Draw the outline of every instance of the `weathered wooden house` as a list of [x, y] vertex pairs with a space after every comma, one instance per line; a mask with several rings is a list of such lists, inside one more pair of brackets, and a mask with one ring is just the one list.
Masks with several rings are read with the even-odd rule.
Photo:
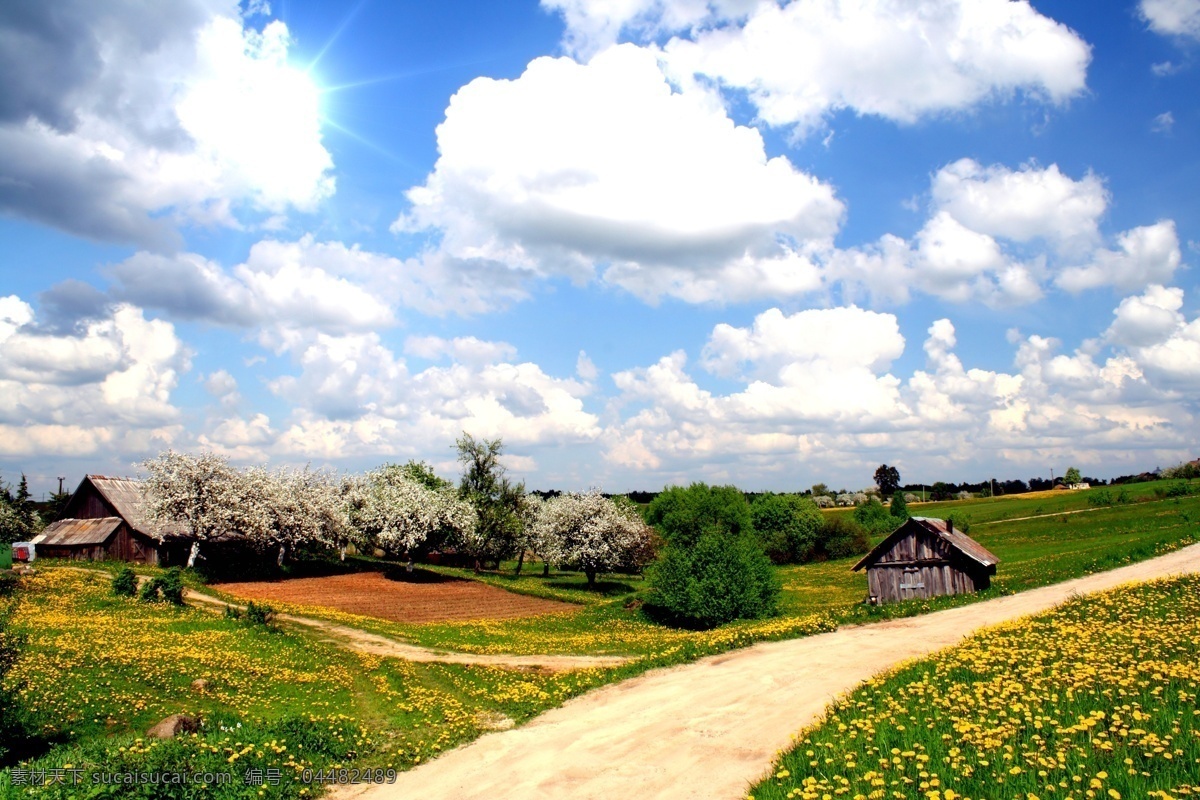
[[90, 475], [84, 478], [65, 509], [65, 518], [49, 525], [41, 535], [36, 546], [38, 557], [86, 560], [118, 560], [167, 566], [181, 564], [186, 561], [192, 538], [186, 527], [157, 525], [146, 518], [141, 483], [130, 479]]
[[951, 521], [913, 516], [853, 566], [853, 571], [867, 569], [869, 603], [878, 604], [918, 598], [969, 593], [986, 590], [1000, 560], [976, 541], [954, 528]]

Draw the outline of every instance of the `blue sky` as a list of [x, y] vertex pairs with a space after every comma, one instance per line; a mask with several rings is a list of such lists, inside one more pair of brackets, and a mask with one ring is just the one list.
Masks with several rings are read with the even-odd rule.
[[72, 1], [0, 12], [0, 180], [0, 475], [11, 481], [23, 470], [39, 492], [91, 472], [133, 474], [139, 461], [166, 448], [219, 451], [239, 463], [308, 464], [350, 470], [418, 457], [453, 475], [453, 441], [461, 431], [504, 440], [511, 472], [536, 488], [631, 490], [696, 479], [787, 491], [817, 482], [858, 489], [884, 461], [911, 482], [1061, 475], [1069, 464], [1100, 478], [1164, 466], [1197, 456], [1200, 326], [1194, 270], [1200, 250], [1199, 0], [1072, 2], [821, 0], [550, 0], [522, 3], [275, 3], [190, 0], [147, 11], [141, 3]]

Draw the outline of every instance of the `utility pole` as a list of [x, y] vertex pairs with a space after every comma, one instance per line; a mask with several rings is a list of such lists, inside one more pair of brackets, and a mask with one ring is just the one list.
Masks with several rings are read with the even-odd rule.
[[63, 483], [66, 477], [62, 476], [57, 477], [59, 484], [58, 494], [61, 495], [63, 492]]

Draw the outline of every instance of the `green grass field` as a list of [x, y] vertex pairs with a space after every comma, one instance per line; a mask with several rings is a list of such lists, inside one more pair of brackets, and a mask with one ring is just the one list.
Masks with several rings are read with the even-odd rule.
[[[767, 639], [796, 637], [879, 616], [916, 613], [1062, 580], [1175, 549], [1197, 540], [1200, 496], [1102, 507], [1090, 513], [1068, 514], [1069, 506], [1052, 506], [1060, 513], [1031, 520], [974, 523], [971, 533], [1002, 559], [993, 588], [986, 595], [864, 608], [865, 577], [849, 571], [854, 559], [779, 568], [784, 585], [783, 614], [774, 619], [739, 622], [706, 632], [675, 630], [654, 624], [642, 611], [643, 582], [638, 578], [607, 576], [601, 593], [587, 593], [582, 575], [555, 573], [544, 579], [537, 564], [518, 580], [499, 573], [482, 577], [488, 583], [582, 603], [568, 612], [531, 619], [449, 624], [403, 625], [305, 607], [286, 607], [429, 645], [475, 652], [629, 654], [639, 659], [626, 666], [550, 675], [461, 665], [417, 664], [344, 651], [299, 630], [266, 630], [199, 609], [144, 604], [110, 596], [108, 565], [98, 565], [96, 575], [58, 569], [48, 562], [36, 577], [25, 579], [11, 629], [28, 642], [7, 682], [39, 733], [56, 745], [33, 768], [178, 771], [231, 770], [239, 777], [231, 785], [206, 791], [210, 797], [302, 797], [315, 795], [321, 786], [302, 783], [303, 770], [344, 766], [405, 770], [510, 718], [518, 723], [579, 693], [644, 671]], [[207, 721], [201, 735], [152, 744], [136, 740], [153, 722], [175, 712], [195, 713]], [[249, 787], [239, 780], [246, 767], [280, 769], [288, 778], [277, 786]], [[24, 796], [10, 769], [0, 773], [0, 798]], [[72, 797], [71, 786], [46, 787], [40, 797]], [[960, 509], [1007, 502], [1002, 500], [957, 504]], [[203, 691], [192, 689], [192, 680], [210, 681]], [[1003, 517], [1027, 516], [1006, 508]], [[470, 577], [470, 571], [439, 570]]]
[[962, 645], [874, 679], [833, 705], [822, 723], [797, 735], [797, 743], [749, 793], [756, 800], [814, 800], [827, 797], [916, 797], [940, 800], [979, 798], [1175, 798], [1200, 794], [1200, 576], [1187, 576], [1076, 599], [1048, 613], [979, 633]]

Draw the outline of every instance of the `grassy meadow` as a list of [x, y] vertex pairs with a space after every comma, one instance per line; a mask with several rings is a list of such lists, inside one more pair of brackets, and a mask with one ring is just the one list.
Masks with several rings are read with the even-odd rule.
[[961, 800], [1000, 798], [1084, 800], [1134, 798], [1186, 798], [1200, 793], [1200, 575], [1126, 587], [1071, 601], [1050, 612], [990, 629], [951, 649], [877, 677], [832, 705], [823, 721], [797, 735], [795, 747], [778, 759], [767, 778], [749, 792], [755, 800], [815, 800], [832, 797]]
[[[782, 614], [772, 619], [738, 622], [710, 631], [677, 630], [656, 624], [643, 609], [644, 583], [639, 577], [604, 576], [600, 592], [587, 592], [583, 575], [556, 571], [542, 578], [540, 564], [529, 565], [521, 578], [490, 572], [479, 579], [504, 588], [577, 603], [570, 611], [530, 619], [406, 625], [305, 606], [278, 605], [278, 609], [326, 618], [424, 645], [480, 653], [549, 654], [628, 654], [636, 659], [624, 667], [553, 674], [445, 664], [419, 664], [345, 651], [300, 629], [258, 627], [199, 608], [150, 605], [111, 596], [109, 565], [97, 565], [94, 574], [54, 568], [52, 563], [22, 583], [10, 630], [28, 642], [4, 684], [15, 691], [47, 753], [0, 775], [0, 798], [25, 797], [30, 787], [12, 785], [20, 770], [179, 771], [231, 771], [233, 783], [196, 792], [195, 797], [306, 797], [321, 793], [321, 784], [303, 782], [304, 771], [341, 767], [403, 770], [501, 724], [518, 723], [581, 692], [648, 670], [768, 639], [793, 638], [883, 616], [907, 615], [1051, 583], [1162, 553], [1197, 541], [1200, 495], [1094, 507], [1081, 492], [954, 503], [952, 513], [972, 516], [971, 534], [1002, 559], [992, 590], [982, 595], [870, 608], [863, 606], [865, 576], [850, 572], [854, 559], [778, 568], [783, 585]], [[164, 742], [138, 739], [149, 726], [171, 713], [193, 713], [206, 721], [199, 734]], [[279, 785], [248, 786], [240, 779], [247, 768], [281, 770]], [[33, 797], [71, 797], [73, 786], [41, 786]], [[124, 797], [128, 787], [111, 786], [94, 796]], [[138, 796], [178, 797], [178, 786]], [[1016, 521], [1038, 506], [1052, 515]], [[440, 572], [473, 579], [471, 571], [436, 568]], [[1070, 515], [1080, 501], [1093, 511]], [[1012, 703], [1031, 704], [1040, 699], [1012, 697]], [[917, 505], [912, 513], [933, 515], [934, 510]], [[197, 678], [209, 682], [203, 689], [192, 688]], [[1152, 487], [1138, 497], [1155, 497]]]
[[[105, 574], [49, 569], [26, 580], [9, 630], [28, 641], [7, 682], [30, 717], [34, 733], [56, 748], [31, 763], [0, 773], [0, 796], [72, 797], [81, 789], [68, 783], [32, 789], [15, 783], [26, 770], [81, 769], [89, 772], [172, 771], [232, 773], [234, 782], [202, 793], [214, 797], [300, 797], [318, 792], [320, 784], [302, 782], [303, 771], [344, 767], [404, 770], [509, 719], [518, 723], [578, 693], [618, 677], [612, 669], [546, 674], [463, 665], [419, 664], [346, 651], [299, 632], [250, 625], [195, 608], [143, 603], [111, 595]], [[162, 742], [139, 737], [150, 726], [174, 712], [200, 716], [206, 723], [200, 734]], [[248, 786], [240, 778], [250, 769], [280, 769], [283, 778], [277, 786]], [[127, 797], [130, 787], [112, 786], [100, 797]], [[178, 797], [178, 787], [161, 787], [165, 793], [138, 796]], [[198, 678], [209, 682], [203, 689], [192, 688]]]
[[[1089, 505], [1084, 492], [1048, 492], [1046, 498], [1013, 497], [940, 504], [939, 514], [973, 515], [1008, 503], [1015, 508], [990, 512], [999, 520], [988, 524], [972, 522], [970, 534], [1002, 560], [990, 591], [981, 594], [872, 607], [861, 605], [866, 593], [866, 574], [850, 572], [856, 558], [777, 567], [783, 586], [779, 618], [736, 622], [708, 632], [679, 631], [656, 625], [640, 608], [643, 581], [637, 577], [607, 576], [602, 593], [587, 595], [583, 575], [556, 572], [544, 579], [537, 564], [516, 579], [509, 570], [481, 575], [486, 582], [516, 591], [587, 604], [574, 611], [528, 619], [409, 625], [338, 614], [337, 619], [430, 647], [485, 653], [523, 653], [630, 654], [662, 660], [713, 652], [765, 639], [788, 638], [835, 627], [842, 623], [916, 614], [1045, 585], [1144, 559], [1200, 540], [1200, 495], [1098, 507]], [[1053, 515], [1009, 521], [1034, 507], [1053, 508]], [[331, 613], [314, 607], [286, 606], [288, 611], [328, 617]], [[440, 573], [472, 578], [470, 569], [437, 568]], [[1066, 513], [1081, 502], [1089, 513]], [[1137, 496], [1154, 498], [1152, 485]], [[913, 514], [932, 513], [915, 504]]]

